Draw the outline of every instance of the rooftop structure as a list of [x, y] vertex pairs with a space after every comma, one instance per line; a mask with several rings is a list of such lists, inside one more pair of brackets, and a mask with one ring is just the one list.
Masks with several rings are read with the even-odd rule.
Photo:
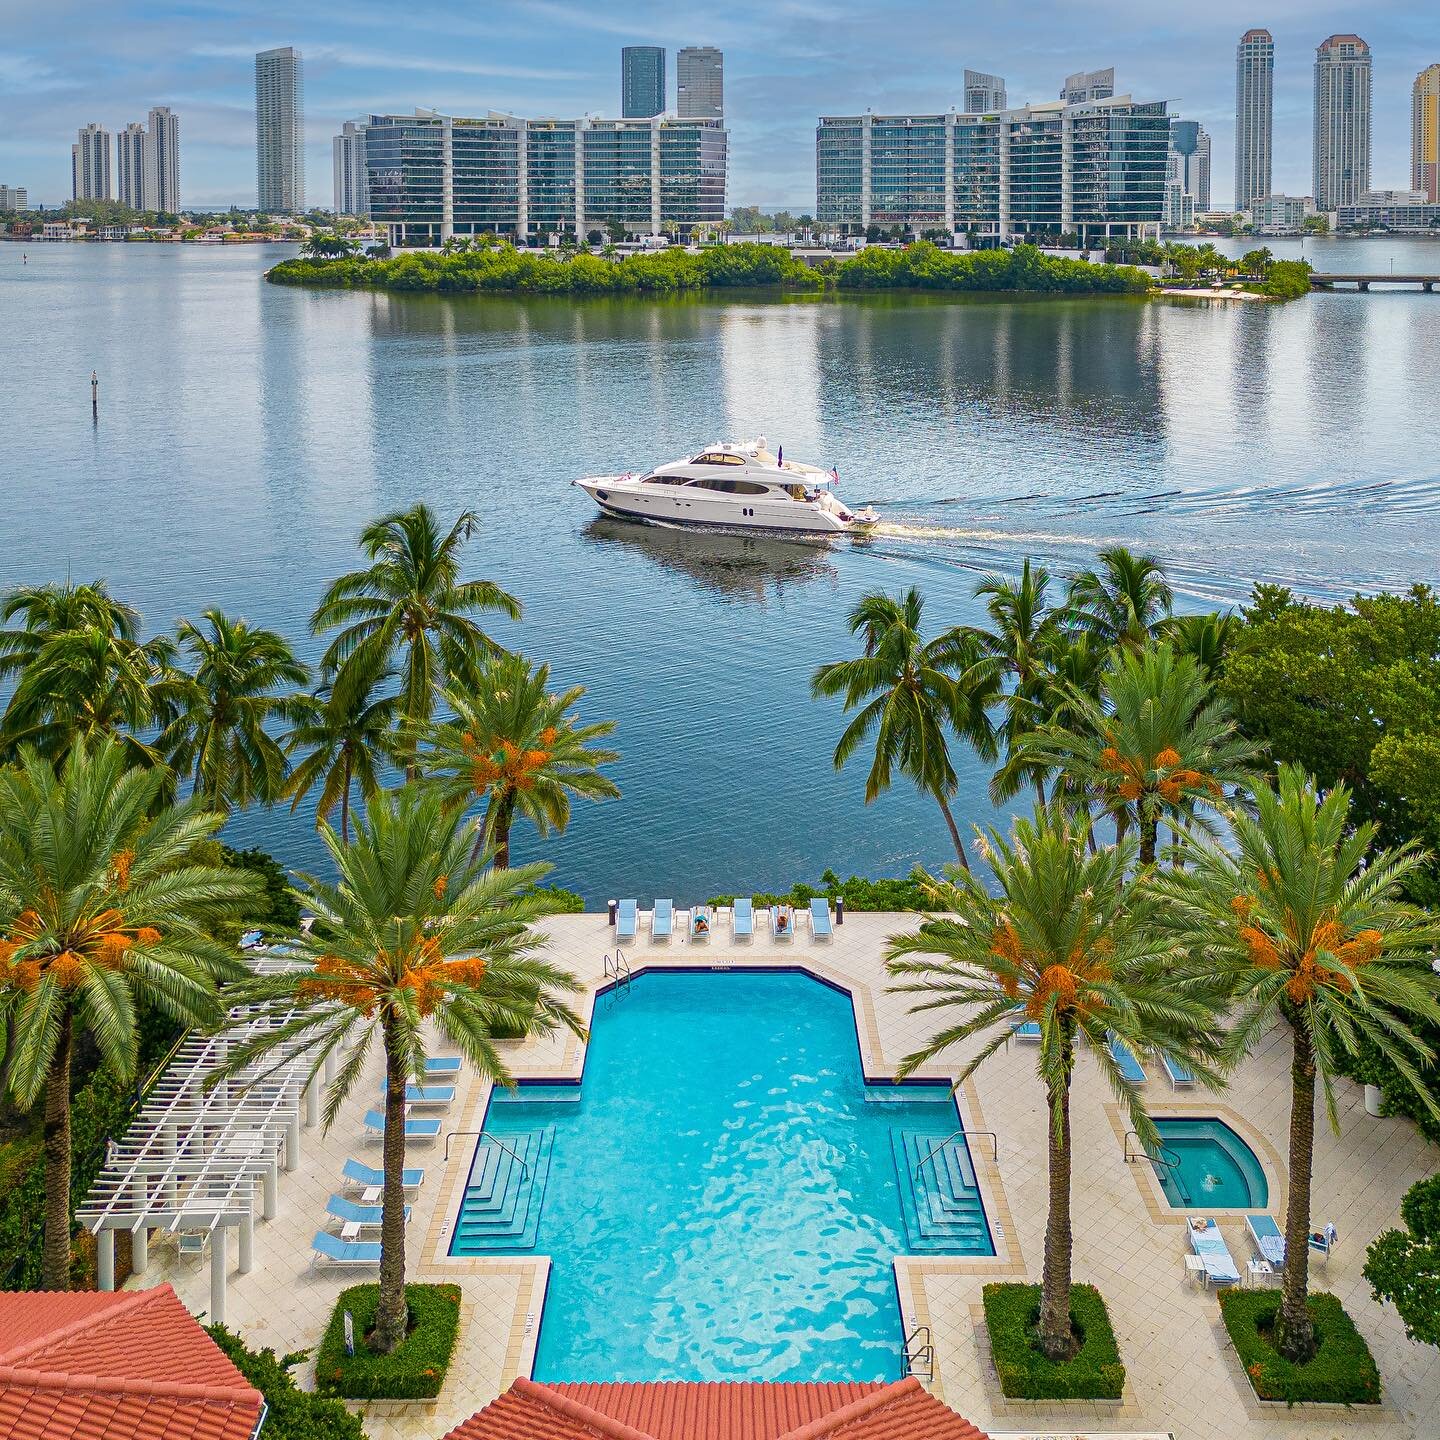
[[963, 108], [967, 114], [987, 114], [1005, 110], [1007, 106], [1006, 86], [1003, 77], [965, 69], [963, 76], [964, 95]]
[[1060, 98], [1068, 105], [1083, 104], [1112, 97], [1115, 93], [1115, 71], [1112, 66], [1104, 69], [1088, 72], [1078, 72], [1067, 76], [1060, 91]]

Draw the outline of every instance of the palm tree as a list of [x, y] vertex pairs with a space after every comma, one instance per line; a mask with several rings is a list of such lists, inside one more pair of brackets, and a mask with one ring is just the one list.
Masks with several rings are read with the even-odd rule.
[[1078, 573], [1070, 582], [1066, 605], [1067, 623], [1091, 635], [1102, 647], [1121, 646], [1131, 649], [1142, 648], [1170, 616], [1174, 594], [1159, 562], [1152, 557], [1135, 555], [1123, 546], [1100, 551], [1098, 569]]
[[558, 694], [549, 692], [549, 665], [534, 666], [521, 654], [504, 654], [489, 661], [479, 675], [473, 694], [451, 688], [445, 696], [456, 718], [433, 728], [430, 748], [420, 759], [422, 771], [438, 779], [449, 804], [464, 807], [474, 799], [486, 802], [484, 819], [475, 839], [475, 854], [491, 849], [497, 866], [509, 867], [511, 829], [517, 814], [530, 819], [540, 834], [564, 831], [570, 818], [571, 796], [595, 800], [619, 797], [618, 786], [598, 768], [619, 759], [617, 751], [594, 748], [593, 742], [615, 731], [614, 721], [577, 725], [572, 712], [585, 692], [580, 685]]
[[309, 1055], [313, 1084], [329, 1055], [350, 1051], [325, 1093], [326, 1126], [359, 1080], [377, 1037], [386, 1059], [380, 1290], [371, 1347], [390, 1352], [407, 1333], [403, 1176], [406, 1082], [424, 1077], [427, 1029], [432, 1025], [485, 1076], [500, 1084], [512, 1083], [491, 1036], [499, 1031], [525, 1034], [565, 1027], [582, 1036], [585, 1027], [562, 996], [576, 988], [573, 977], [538, 957], [544, 940], [530, 925], [544, 910], [532, 887], [549, 868], [491, 869], [471, 854], [461, 813], [447, 810], [440, 793], [411, 785], [371, 803], [349, 846], [325, 823], [320, 830], [338, 875], [337, 884], [308, 879], [301, 898], [317, 917], [313, 931], [295, 942], [296, 969], [252, 979], [234, 995], [276, 1019], [276, 1028], [237, 1047], [224, 1073], [233, 1074], [269, 1054]]
[[194, 858], [195, 845], [212, 837], [221, 820], [194, 800], [181, 806], [163, 806], [164, 769], [127, 769], [124, 748], [113, 740], [91, 746], [79, 740], [58, 768], [29, 749], [0, 776], [0, 1001], [15, 1026], [7, 1083], [17, 1104], [27, 1109], [42, 1097], [46, 1202], [41, 1281], [46, 1289], [68, 1289], [70, 1268], [70, 1086], [72, 1057], [82, 1036], [89, 1036], [105, 1068], [124, 1081], [135, 1075], [137, 1006], [143, 1002], [182, 1024], [210, 1024], [219, 1018], [215, 981], [241, 971], [232, 952], [209, 938], [207, 926], [234, 911], [259, 887], [246, 873], [208, 865]]
[[96, 628], [132, 645], [137, 640], [140, 616], [134, 608], [111, 597], [103, 579], [87, 584], [52, 584], [17, 588], [8, 593], [0, 607], [0, 623], [8, 625], [19, 615], [25, 623], [17, 628], [0, 630], [0, 676], [21, 672], [32, 662], [46, 641], [59, 634]]
[[902, 1077], [964, 1045], [968, 1055], [954, 1081], [956, 1089], [1010, 1040], [1017, 1019], [1034, 1020], [1041, 1030], [1036, 1063], [1049, 1114], [1048, 1158], [1049, 1190], [1038, 1336], [1040, 1347], [1052, 1359], [1069, 1358], [1074, 1344], [1070, 1307], [1072, 1246], [1070, 1094], [1077, 1046], [1088, 1042], [1098, 1066], [1145, 1144], [1159, 1142], [1137, 1087], [1120, 1072], [1108, 1044], [1111, 1033], [1138, 1053], [1182, 1058], [1207, 1084], [1217, 1084], [1218, 1041], [1211, 1035], [1212, 1010], [1197, 983], [1179, 984], [1163, 968], [1163, 942], [1157, 941], [1127, 880], [1135, 854], [1133, 836], [1091, 854], [1085, 846], [1085, 822], [1056, 806], [1036, 807], [1033, 819], [1016, 819], [1009, 839], [992, 828], [977, 846], [993, 876], [992, 887], [971, 874], [954, 871], [950, 883], [932, 882], [935, 907], [943, 916], [927, 919], [916, 932], [891, 938], [886, 955], [894, 992], [916, 996], [911, 1014], [940, 1013], [942, 1028], [900, 1064]]
[[[422, 503], [409, 510], [382, 517], [363, 530], [359, 543], [372, 564], [336, 579], [322, 598], [310, 622], [313, 634], [339, 629], [321, 661], [328, 675], [362, 649], [378, 667], [399, 663], [404, 715], [413, 727], [430, 720], [437, 690], [447, 685], [472, 682], [479, 661], [501, 649], [472, 617], [488, 610], [520, 619], [521, 603], [490, 580], [460, 580], [460, 551], [478, 525], [478, 515], [466, 510], [443, 535], [432, 511]], [[413, 764], [406, 769], [411, 779], [416, 771]]]
[[348, 843], [352, 788], [357, 784], [367, 805], [380, 790], [380, 765], [400, 762], [402, 751], [397, 731], [402, 697], [383, 693], [395, 672], [372, 667], [362, 655], [342, 665], [332, 681], [313, 696], [296, 696], [291, 702], [292, 726], [282, 741], [288, 753], [307, 752], [286, 778], [281, 794], [292, 799], [291, 813], [317, 784], [321, 787], [317, 808], [317, 825], [340, 806], [340, 836]]
[[306, 682], [309, 670], [296, 659], [283, 635], [230, 618], [214, 607], [203, 614], [202, 625], [186, 620], [177, 626], [177, 638], [193, 662], [194, 672], [177, 678], [169, 690], [177, 713], [156, 741], [177, 773], [193, 780], [195, 793], [216, 810], [274, 800], [282, 788], [287, 769], [285, 753], [265, 727], [290, 711], [290, 687]]
[[1432, 1116], [1440, 1120], [1440, 1106], [1419, 1072], [1435, 1058], [1413, 1027], [1440, 1027], [1440, 979], [1429, 966], [1440, 932], [1438, 919], [1397, 899], [1405, 884], [1428, 860], [1411, 846], [1375, 851], [1376, 826], [1369, 822], [1352, 827], [1349, 791], [1341, 784], [1323, 796], [1301, 766], [1286, 765], [1278, 773], [1278, 790], [1265, 786], [1255, 792], [1256, 814], [1234, 813], [1230, 846], [1205, 845], [1188, 871], [1151, 876], [1158, 921], [1186, 947], [1192, 971], [1216, 975], [1232, 997], [1233, 1015], [1227, 1054], [1235, 1061], [1279, 1022], [1289, 1031], [1292, 1061], [1284, 1272], [1276, 1344], [1285, 1359], [1304, 1364], [1317, 1352], [1307, 1296], [1316, 1081], [1320, 1082], [1332, 1128], [1338, 1124], [1332, 1085], [1342, 1057], [1366, 1040], [1413, 1086]]
[[1234, 613], [1207, 612], [1173, 617], [1165, 633], [1177, 654], [1188, 655], [1196, 660], [1208, 682], [1213, 684], [1219, 680], [1226, 659], [1239, 639], [1241, 625]]
[[1198, 808], [1219, 809], [1227, 785], [1249, 785], [1255, 778], [1260, 749], [1241, 735], [1225, 701], [1213, 692], [1193, 657], [1176, 655], [1168, 645], [1151, 645], [1141, 651], [1118, 649], [1102, 676], [1099, 700], [1073, 689], [1069, 723], [1044, 727], [1024, 743], [1029, 763], [1058, 770], [1086, 797], [1094, 797], [1116, 820], [1117, 831], [1123, 833], [1133, 818], [1139, 830], [1139, 862], [1146, 867], [1155, 862], [1159, 827], [1163, 816], [1179, 830], [1195, 822]]
[[914, 587], [898, 599], [874, 591], [860, 598], [849, 617], [850, 632], [863, 638], [863, 656], [820, 666], [811, 679], [815, 697], [843, 697], [844, 711], [859, 710], [838, 740], [833, 760], [837, 771], [873, 734], [874, 752], [863, 798], [868, 805], [888, 788], [897, 769], [939, 804], [960, 863], [968, 869], [969, 862], [949, 803], [959, 783], [948, 751], [947, 731], [951, 731], [988, 761], [996, 756], [995, 732], [986, 711], [999, 694], [998, 667], [972, 636], [951, 632], [926, 643], [920, 633], [924, 599]]

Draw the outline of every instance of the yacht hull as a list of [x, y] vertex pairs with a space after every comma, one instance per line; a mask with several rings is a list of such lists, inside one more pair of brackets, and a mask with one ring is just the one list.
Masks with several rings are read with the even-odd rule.
[[592, 477], [573, 482], [592, 497], [603, 512], [612, 517], [661, 526], [740, 533], [758, 533], [826, 538], [866, 533], [872, 526], [850, 521], [820, 509], [788, 500], [767, 500], [762, 497], [747, 505], [731, 499], [710, 499], [688, 487], [640, 486], [621, 477]]

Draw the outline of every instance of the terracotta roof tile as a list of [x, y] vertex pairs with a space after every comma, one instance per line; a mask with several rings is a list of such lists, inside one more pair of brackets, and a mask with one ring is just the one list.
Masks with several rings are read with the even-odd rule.
[[537, 1384], [521, 1378], [507, 1392], [449, 1434], [446, 1440], [831, 1440], [986, 1440], [982, 1432], [926, 1392], [914, 1378], [888, 1384], [765, 1384], [761, 1383]]
[[0, 1434], [10, 1440], [248, 1440], [254, 1432], [264, 1400], [198, 1325], [167, 1284], [151, 1290], [120, 1293], [0, 1295]]

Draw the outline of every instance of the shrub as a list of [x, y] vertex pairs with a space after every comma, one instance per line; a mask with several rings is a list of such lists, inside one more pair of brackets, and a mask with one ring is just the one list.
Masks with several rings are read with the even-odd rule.
[[303, 1353], [277, 1357], [273, 1349], [249, 1350], [239, 1336], [220, 1325], [209, 1326], [206, 1331], [243, 1375], [265, 1398], [267, 1413], [263, 1430], [264, 1440], [366, 1440], [360, 1419], [349, 1412], [339, 1400], [312, 1394], [298, 1388], [290, 1370], [305, 1357]]
[[1035, 1344], [1035, 1328], [1039, 1312], [1040, 1286], [994, 1282], [983, 1287], [983, 1303], [995, 1366], [1006, 1397], [1028, 1399], [1120, 1399], [1124, 1391], [1125, 1371], [1103, 1299], [1093, 1285], [1075, 1284], [1071, 1293], [1071, 1319], [1081, 1343], [1078, 1352], [1067, 1361], [1050, 1361]]
[[[876, 879], [853, 876], [842, 882], [832, 870], [827, 869], [816, 886], [799, 881], [786, 892], [774, 893], [756, 892], [752, 896], [758, 905], [786, 903], [805, 908], [812, 898], [822, 896], [832, 901], [843, 897], [847, 911], [926, 912], [933, 908], [933, 902], [924, 884], [922, 870], [918, 867], [905, 878], [884, 877]], [[711, 905], [730, 905], [735, 896], [725, 895], [711, 898]]]
[[1390, 1302], [1398, 1311], [1410, 1339], [1440, 1347], [1440, 1174], [1416, 1183], [1405, 1195], [1401, 1208], [1404, 1230], [1388, 1229], [1369, 1246], [1363, 1274], [1372, 1287], [1372, 1298]]
[[1335, 1296], [1324, 1293], [1311, 1294], [1308, 1303], [1319, 1347], [1316, 1356], [1307, 1364], [1297, 1365], [1280, 1356], [1270, 1337], [1280, 1304], [1279, 1292], [1233, 1288], [1221, 1292], [1219, 1300], [1226, 1329], [1257, 1396], [1263, 1400], [1352, 1404], [1379, 1404], [1380, 1378], [1368, 1346]]
[[1310, 294], [1310, 279], [1312, 268], [1308, 262], [1293, 260], [1272, 261], [1266, 269], [1264, 283], [1262, 287], [1263, 293], [1286, 301]]
[[[352, 1399], [429, 1399], [439, 1394], [453, 1352], [458, 1326], [461, 1291], [455, 1284], [406, 1284], [406, 1294], [410, 1315], [410, 1330], [405, 1340], [388, 1356], [371, 1352], [363, 1339], [371, 1329], [378, 1300], [378, 1285], [370, 1283], [347, 1288], [340, 1294], [317, 1356], [316, 1385], [318, 1393]], [[345, 1354], [344, 1311], [352, 1314], [356, 1354]]]

